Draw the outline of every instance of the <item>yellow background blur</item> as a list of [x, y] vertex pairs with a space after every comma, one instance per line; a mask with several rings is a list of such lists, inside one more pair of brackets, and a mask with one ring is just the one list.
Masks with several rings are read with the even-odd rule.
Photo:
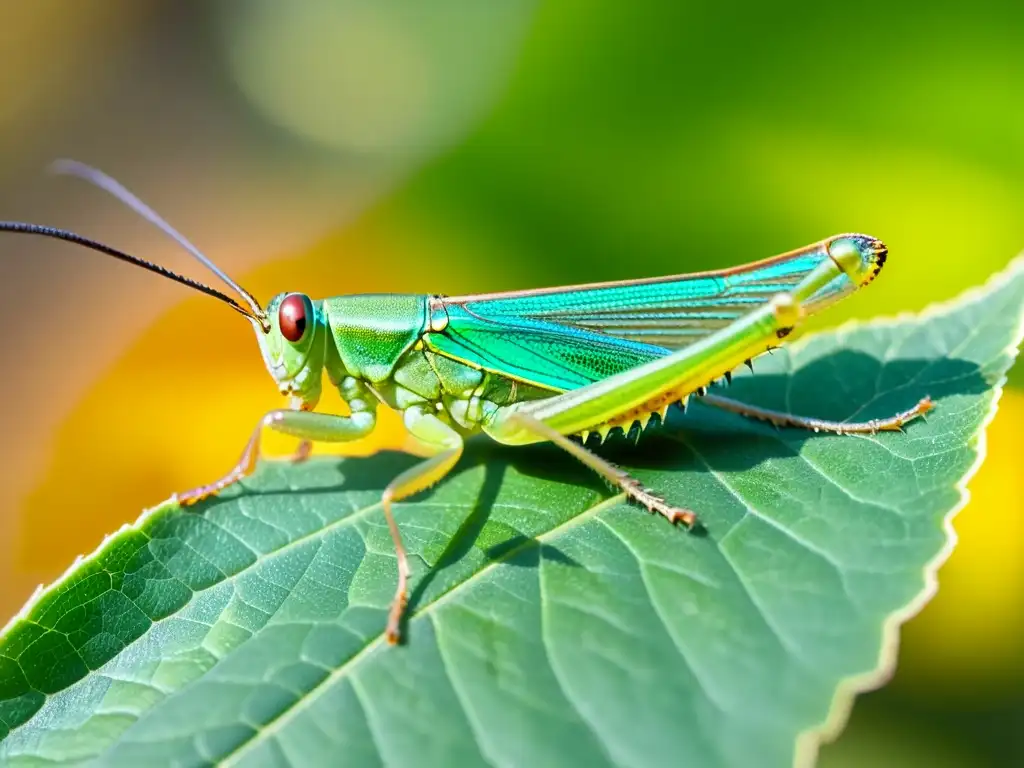
[[[0, 30], [0, 216], [70, 227], [207, 280], [199, 266], [113, 200], [75, 180], [46, 177], [46, 164], [65, 155], [100, 166], [138, 193], [261, 299], [285, 289], [321, 296], [360, 291], [459, 293], [660, 274], [736, 264], [849, 230], [873, 233], [888, 242], [892, 257], [880, 281], [824, 319], [825, 323], [919, 308], [981, 282], [1024, 248], [1024, 7], [1017, 3], [861, 3], [838, 11], [811, 2], [714, 4], [680, 0], [499, 0], [460, 0], [274, 3], [10, 0]], [[0, 460], [0, 624], [31, 592], [146, 506], [219, 475], [235, 461], [259, 415], [280, 403], [246, 324], [221, 305], [136, 270], [66, 246], [6, 236], [0, 248], [0, 341], [4, 427]], [[971, 485], [973, 500], [956, 521], [962, 544], [940, 574], [940, 595], [906, 628], [898, 675], [892, 685], [859, 701], [848, 734], [824, 752], [824, 765], [975, 765], [1024, 763], [1024, 530], [1020, 455], [1024, 422], [1024, 374], [1016, 371], [988, 438], [990, 458]], [[404, 439], [392, 417], [364, 450]]]

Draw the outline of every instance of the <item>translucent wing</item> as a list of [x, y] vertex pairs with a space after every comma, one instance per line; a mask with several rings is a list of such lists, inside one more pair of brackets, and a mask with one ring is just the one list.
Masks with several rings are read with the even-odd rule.
[[476, 317], [499, 321], [528, 319], [591, 331], [667, 349], [682, 348], [727, 325], [767, 301], [778, 292], [792, 289], [828, 256], [823, 248], [807, 249], [729, 270], [557, 288], [448, 298], [446, 304], [460, 306]]
[[[834, 238], [796, 251], [728, 270], [578, 286], [444, 298], [449, 323], [443, 331], [426, 334], [423, 339], [432, 350], [475, 366], [552, 389], [567, 390], [592, 382], [697, 342], [769, 301], [776, 293], [793, 290], [822, 263], [831, 259], [827, 248]], [[858, 287], [848, 275], [841, 272], [804, 302], [805, 310], [815, 311]], [[864, 262], [877, 272], [885, 258], [884, 246], [868, 236], [844, 236], [875, 261]]]

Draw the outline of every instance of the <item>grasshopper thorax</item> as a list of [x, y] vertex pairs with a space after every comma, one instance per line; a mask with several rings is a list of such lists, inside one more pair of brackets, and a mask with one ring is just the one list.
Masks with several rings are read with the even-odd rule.
[[321, 391], [326, 339], [329, 333], [321, 301], [314, 302], [303, 293], [281, 293], [274, 297], [265, 309], [269, 327], [265, 333], [255, 322], [256, 334], [265, 365], [283, 394], [298, 398], [309, 407], [318, 401]]

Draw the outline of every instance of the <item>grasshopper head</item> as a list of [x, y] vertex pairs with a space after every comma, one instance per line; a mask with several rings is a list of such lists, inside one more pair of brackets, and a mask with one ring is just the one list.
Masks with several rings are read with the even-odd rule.
[[318, 401], [321, 391], [326, 338], [328, 332], [321, 301], [314, 303], [307, 295], [299, 293], [282, 293], [272, 298], [265, 311], [270, 330], [264, 331], [257, 323], [253, 323], [264, 361], [282, 393], [298, 398], [306, 405], [313, 406]]
[[247, 318], [253, 324], [266, 366], [284, 394], [293, 396], [293, 405], [312, 408], [320, 397], [328, 331], [321, 301], [314, 304], [305, 294], [291, 293], [277, 295], [265, 310], [257, 300], [143, 202], [118, 182], [97, 169], [67, 159], [54, 163], [53, 171], [80, 177], [103, 189], [147, 219], [177, 242], [236, 292], [241, 302], [216, 289], [151, 262], [66, 230], [23, 222], [0, 222], [0, 231], [43, 236], [76, 244], [132, 264], [222, 301]]

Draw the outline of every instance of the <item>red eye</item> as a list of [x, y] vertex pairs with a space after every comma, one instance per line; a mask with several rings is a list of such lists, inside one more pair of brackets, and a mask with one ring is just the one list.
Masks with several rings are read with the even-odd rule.
[[289, 342], [296, 343], [302, 339], [307, 323], [305, 302], [302, 296], [298, 294], [293, 294], [286, 297], [282, 302], [279, 309], [279, 326], [282, 334]]

